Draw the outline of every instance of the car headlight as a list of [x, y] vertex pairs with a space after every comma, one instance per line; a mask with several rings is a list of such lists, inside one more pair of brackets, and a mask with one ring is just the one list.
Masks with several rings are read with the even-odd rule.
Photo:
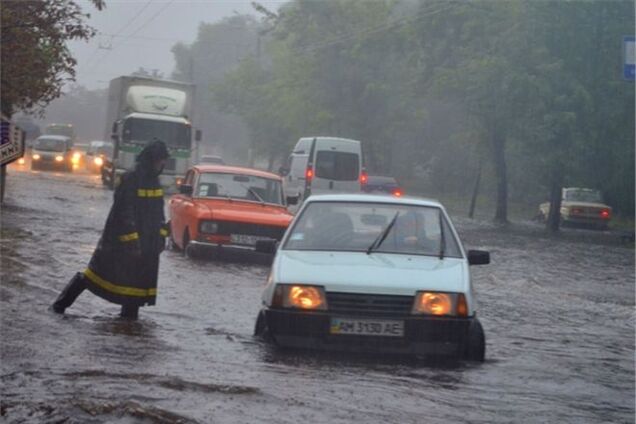
[[77, 164], [79, 163], [81, 158], [81, 154], [78, 152], [77, 152], [73, 154], [71, 161], [73, 164]]
[[275, 290], [272, 306], [301, 309], [306, 310], [327, 310], [327, 305], [326, 298], [323, 287], [310, 285], [300, 285], [278, 284]]
[[59, 155], [55, 157], [55, 161], [60, 162], [62, 162], [64, 159], [64, 157]]
[[199, 228], [200, 232], [213, 234], [218, 232], [218, 223], [211, 221], [202, 221]]
[[32, 157], [33, 160], [39, 160], [41, 156], [38, 154], [34, 154]]
[[439, 316], [457, 316], [464, 317], [468, 316], [468, 309], [466, 299], [464, 294], [458, 293], [430, 292], [418, 292], [415, 297], [412, 314], [419, 314]]
[[103, 158], [101, 157], [97, 157], [93, 159], [95, 160], [94, 161], [95, 165], [100, 166], [104, 165], [103, 164]]

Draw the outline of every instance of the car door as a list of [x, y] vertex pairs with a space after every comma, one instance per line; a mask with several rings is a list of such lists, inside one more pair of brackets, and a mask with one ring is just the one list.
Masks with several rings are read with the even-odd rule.
[[[171, 230], [173, 239], [179, 247], [182, 247], [183, 236], [187, 222], [187, 217], [184, 215], [187, 213], [186, 206], [187, 205], [192, 203], [191, 196], [179, 193], [171, 197], [169, 204], [169, 211], [171, 222]], [[187, 173], [183, 183], [185, 185], [193, 185], [195, 173], [195, 171], [191, 169]]]
[[311, 194], [347, 192], [355, 192], [360, 191], [360, 184], [359, 180], [361, 169], [361, 156], [357, 145], [351, 142], [331, 139], [320, 139], [316, 147], [314, 159], [314, 175], [311, 184]]

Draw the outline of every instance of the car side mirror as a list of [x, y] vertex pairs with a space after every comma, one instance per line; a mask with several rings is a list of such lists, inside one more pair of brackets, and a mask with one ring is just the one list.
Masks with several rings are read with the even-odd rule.
[[468, 250], [468, 259], [469, 265], [484, 265], [490, 263], [490, 254], [488, 251], [474, 250]]
[[295, 196], [288, 196], [286, 197], [286, 201], [288, 205], [294, 205], [298, 204], [299, 196], [297, 195]]
[[274, 240], [257, 240], [256, 242], [255, 249], [257, 252], [267, 254], [273, 254], [275, 253], [277, 249], [278, 241]]
[[279, 175], [282, 176], [287, 176], [289, 173], [289, 169], [285, 167], [281, 166], [278, 171]]
[[191, 196], [193, 192], [193, 186], [191, 185], [181, 184], [179, 187], [179, 192], [182, 194], [186, 195]]

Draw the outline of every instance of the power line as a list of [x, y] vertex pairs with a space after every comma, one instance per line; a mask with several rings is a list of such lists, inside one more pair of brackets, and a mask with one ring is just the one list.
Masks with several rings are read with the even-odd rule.
[[[152, 0], [148, 0], [144, 6], [128, 21], [116, 32], [114, 36], [118, 36], [130, 26], [143, 12], [147, 7], [151, 4]], [[94, 52], [89, 59], [87, 63], [87, 67], [91, 66], [92, 62], [97, 55], [100, 49], [99, 45], [98, 47]], [[110, 48], [112, 50], [112, 44]], [[88, 68], [91, 69], [93, 68]]]
[[[170, 0], [169, 2], [165, 3], [163, 7], [161, 8], [134, 31], [131, 33], [123, 37], [123, 39], [115, 46], [114, 46], [103, 55], [92, 67], [88, 69], [88, 73], [92, 72], [96, 66], [97, 66], [115, 49], [122, 46], [126, 40], [134, 36], [138, 33], [155, 19], [171, 5], [175, 0]], [[150, 4], [152, 0], [149, 0], [146, 6]], [[133, 22], [132, 18], [129, 22]], [[138, 13], [136, 16], [140, 15]]]

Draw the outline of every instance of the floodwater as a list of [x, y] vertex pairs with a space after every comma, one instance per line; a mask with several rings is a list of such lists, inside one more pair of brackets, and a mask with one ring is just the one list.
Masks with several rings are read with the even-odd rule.
[[634, 249], [621, 243], [616, 234], [567, 229], [561, 237], [547, 238], [538, 224], [524, 223], [505, 228], [458, 219], [454, 220], [467, 247], [491, 250], [492, 265], [472, 268], [479, 312], [487, 337], [487, 360], [484, 364], [436, 363], [381, 356], [327, 355], [279, 351], [251, 338], [268, 267], [248, 262], [193, 261], [172, 250], [162, 254], [157, 306], [141, 309], [139, 322], [118, 320], [119, 308], [85, 292], [63, 317], [46, 310], [73, 273], [84, 269], [96, 244], [111, 202], [112, 193], [102, 188], [97, 175], [36, 172], [9, 168], [8, 191], [2, 211], [0, 308], [1, 318], [1, 415], [4, 422], [17, 423], [411, 423], [507, 423], [512, 422], [563, 423], [634, 422]]

